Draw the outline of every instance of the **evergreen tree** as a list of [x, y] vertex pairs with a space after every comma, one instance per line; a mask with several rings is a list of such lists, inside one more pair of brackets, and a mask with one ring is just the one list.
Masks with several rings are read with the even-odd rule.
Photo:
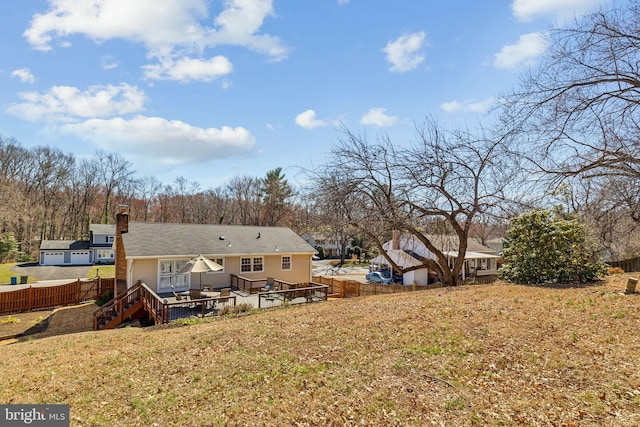
[[606, 265], [600, 262], [595, 261], [588, 249], [584, 229], [577, 219], [545, 210], [535, 210], [524, 214], [512, 220], [508, 242], [503, 252], [505, 263], [500, 272], [500, 278], [517, 283], [556, 283], [585, 282], [593, 280], [606, 274]]

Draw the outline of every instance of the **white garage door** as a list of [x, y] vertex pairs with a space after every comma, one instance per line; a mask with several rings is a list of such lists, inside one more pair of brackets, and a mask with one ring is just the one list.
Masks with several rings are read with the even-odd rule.
[[47, 253], [43, 253], [43, 265], [62, 265], [64, 262], [64, 253], [62, 252], [51, 252]]
[[71, 253], [71, 264], [89, 264], [90, 262], [89, 252], [87, 251], [75, 251]]

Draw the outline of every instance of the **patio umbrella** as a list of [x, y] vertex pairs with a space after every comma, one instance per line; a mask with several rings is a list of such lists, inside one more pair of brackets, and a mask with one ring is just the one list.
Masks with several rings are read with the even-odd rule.
[[224, 267], [216, 262], [212, 261], [201, 255], [189, 261], [182, 267], [177, 271], [177, 274], [194, 273], [200, 273], [200, 289], [202, 289], [202, 281], [201, 276], [203, 272], [210, 272], [219, 271], [223, 269]]

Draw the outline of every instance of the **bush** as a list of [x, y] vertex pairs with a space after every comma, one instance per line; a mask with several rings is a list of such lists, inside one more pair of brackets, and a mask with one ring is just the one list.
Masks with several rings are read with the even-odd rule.
[[253, 310], [253, 304], [244, 303], [243, 304], [239, 304], [235, 306], [225, 306], [220, 309], [218, 313], [220, 315], [236, 314], [245, 312], [249, 312]]
[[113, 299], [113, 290], [109, 290], [96, 299], [96, 303], [98, 306], [102, 306]]
[[500, 272], [500, 278], [509, 281], [519, 283], [581, 283], [591, 281], [607, 274], [607, 266], [596, 260], [594, 255], [590, 254], [582, 225], [574, 218], [570, 218], [544, 210], [534, 210], [513, 219], [509, 234], [503, 253], [505, 263]]

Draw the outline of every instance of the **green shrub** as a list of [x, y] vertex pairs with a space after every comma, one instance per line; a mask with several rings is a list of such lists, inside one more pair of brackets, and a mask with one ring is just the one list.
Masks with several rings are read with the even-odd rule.
[[113, 290], [109, 290], [96, 299], [96, 303], [98, 306], [102, 306], [113, 299]]
[[586, 239], [584, 229], [577, 219], [545, 210], [535, 210], [524, 214], [512, 220], [509, 236], [503, 252], [505, 263], [499, 274], [502, 279], [517, 283], [581, 283], [591, 281], [607, 274], [607, 266], [603, 263], [599, 262], [589, 250]]

